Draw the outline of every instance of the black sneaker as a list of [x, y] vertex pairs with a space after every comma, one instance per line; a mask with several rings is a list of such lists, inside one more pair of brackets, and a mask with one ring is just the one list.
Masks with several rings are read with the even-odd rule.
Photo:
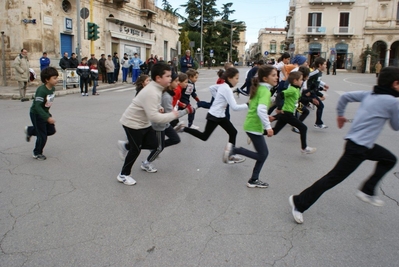
[[31, 137], [28, 133], [28, 126], [25, 126], [24, 132], [25, 134], [25, 138], [27, 142], [30, 142]]
[[46, 160], [46, 156], [43, 155], [43, 154], [39, 154], [37, 155], [33, 155], [33, 158], [41, 161]]
[[247, 183], [247, 187], [252, 188], [257, 188], [255, 187], [262, 188], [266, 188], [270, 185], [262, 181], [258, 180], [249, 180]]

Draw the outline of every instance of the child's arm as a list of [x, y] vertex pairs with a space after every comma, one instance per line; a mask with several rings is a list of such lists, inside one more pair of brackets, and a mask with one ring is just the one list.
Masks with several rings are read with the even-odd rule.
[[399, 131], [399, 104], [396, 100], [391, 109], [390, 108], [391, 113], [390, 120], [390, 124], [393, 130], [398, 131]]
[[259, 99], [259, 103], [257, 107], [257, 114], [261, 121], [264, 129], [265, 129], [268, 137], [274, 136], [273, 135], [273, 131], [269, 118], [268, 112], [268, 108], [266, 104], [267, 103], [271, 100], [266, 98], [270, 98], [270, 96], [269, 96], [265, 93], [260, 92], [261, 94]]
[[337, 108], [336, 106], [338, 128], [342, 128], [345, 122], [347, 121], [344, 115], [346, 107], [349, 102], [361, 102], [366, 96], [370, 94], [370, 92], [364, 91], [357, 91], [353, 92], [347, 92], [341, 95], [338, 101]]
[[234, 111], [246, 110], [248, 109], [248, 105], [246, 104], [237, 104], [237, 103], [234, 97], [232, 90], [226, 86], [221, 86], [218, 93], [222, 94], [224, 98], [225, 98], [227, 102]]
[[47, 99], [47, 94], [45, 94], [37, 90], [35, 94], [34, 107], [34, 108], [41, 118], [51, 124], [54, 124], [55, 121], [54, 120], [48, 112], [43, 108], [46, 97]]

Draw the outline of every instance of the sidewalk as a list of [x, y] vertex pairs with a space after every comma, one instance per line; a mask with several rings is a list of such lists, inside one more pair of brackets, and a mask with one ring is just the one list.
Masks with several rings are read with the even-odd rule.
[[[14, 85], [16, 86], [0, 86], [0, 100], [8, 99], [15, 100], [20, 100], [20, 96], [19, 92], [18, 85]], [[80, 93], [80, 89], [78, 85], [77, 88], [73, 88], [73, 85], [69, 85], [67, 90], [63, 90], [62, 85], [62, 84], [56, 86], [56, 93], [55, 91], [56, 96], [62, 96], [64, 95]], [[39, 83], [32, 84], [28, 85], [26, 93], [26, 97], [32, 100], [36, 90], [40, 84]], [[115, 84], [111, 84], [99, 82], [98, 86], [97, 87], [97, 91], [101, 91], [101, 89], [106, 89], [114, 87], [112, 86], [120, 85], [123, 83], [119, 82]], [[90, 91], [92, 87], [89, 87]]]

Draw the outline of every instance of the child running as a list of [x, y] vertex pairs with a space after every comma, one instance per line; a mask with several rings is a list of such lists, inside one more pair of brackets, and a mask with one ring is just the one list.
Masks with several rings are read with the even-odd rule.
[[254, 145], [256, 152], [250, 151], [242, 147], [236, 148], [233, 143], [229, 142], [226, 147], [224, 154], [224, 161], [227, 161], [230, 156], [236, 154], [243, 155], [256, 160], [251, 177], [247, 183], [247, 187], [252, 188], [267, 188], [269, 185], [259, 179], [260, 172], [268, 156], [268, 148], [264, 137], [263, 136], [265, 132], [269, 138], [273, 136], [273, 130], [271, 126], [267, 112], [271, 101], [271, 96], [270, 89], [278, 84], [277, 70], [272, 66], [269, 65], [259, 66], [257, 77], [253, 78], [252, 83], [252, 87], [250, 91], [250, 95], [249, 110], [244, 123], [244, 129]]
[[[222, 77], [225, 82], [218, 86], [217, 92], [214, 96], [215, 100], [209, 110], [206, 119], [207, 120], [204, 132], [201, 132], [195, 129], [184, 127], [183, 131], [188, 133], [204, 141], [208, 139], [219, 124], [229, 135], [229, 143], [235, 145], [236, 141], [237, 131], [229, 119], [226, 118], [225, 109], [228, 103], [234, 111], [245, 110], [249, 109], [247, 104], [237, 104], [234, 97], [232, 89], [236, 86], [239, 80], [239, 71], [235, 68], [228, 68], [224, 73]], [[232, 154], [223, 161], [226, 163], [238, 163], [243, 162], [245, 158]]]
[[[142, 162], [141, 169], [151, 173], [157, 172], [157, 169], [153, 166], [152, 162], [158, 157], [165, 147], [171, 146], [180, 143], [180, 139], [176, 131], [179, 131], [185, 125], [181, 124], [175, 130], [171, 124], [167, 123], [152, 123], [152, 128], [156, 131], [156, 135], [158, 143], [157, 149], [152, 150], [146, 160]], [[176, 73], [172, 73], [172, 81], [170, 85], [163, 90], [162, 99], [161, 105], [163, 109], [163, 113], [167, 113], [172, 112], [173, 108], [172, 104], [172, 100], [174, 95], [174, 91], [178, 84], [178, 77]], [[184, 116], [184, 115], [193, 113], [194, 109], [191, 105], [187, 105], [185, 109], [178, 111], [180, 117]], [[169, 137], [165, 140], [165, 136]]]
[[165, 87], [170, 85], [171, 81], [171, 73], [170, 68], [167, 64], [157, 63], [151, 68], [151, 76], [152, 80], [141, 93], [136, 96], [123, 114], [120, 120], [126, 133], [128, 141], [125, 147], [128, 151], [121, 171], [117, 178], [118, 181], [127, 185], [133, 185], [137, 183], [131, 176], [131, 170], [142, 149], [156, 149], [158, 144], [155, 131], [151, 126], [151, 122], [156, 123], [167, 123], [178, 117], [178, 112], [173, 110], [172, 112], [166, 113], [159, 113], [159, 105], [161, 102], [162, 92]]
[[148, 75], [144, 74], [141, 74], [134, 84], [135, 84], [136, 88], [136, 97], [140, 91], [147, 85], [150, 83], [150, 79]]
[[301, 152], [305, 154], [313, 154], [317, 149], [307, 146], [306, 138], [307, 130], [307, 126], [300, 121], [294, 114], [298, 100], [301, 94], [300, 92], [303, 81], [302, 78], [302, 72], [296, 71], [292, 72], [288, 76], [288, 81], [290, 85], [286, 90], [280, 92], [280, 96], [284, 99], [284, 103], [278, 116], [274, 116], [274, 118], [278, 117], [278, 121], [273, 129], [274, 135], [277, 135], [279, 132], [287, 123], [299, 130], [301, 142]]
[[58, 71], [52, 67], [46, 67], [40, 74], [43, 84], [37, 88], [33, 102], [30, 111], [30, 116], [33, 126], [25, 126], [25, 132], [26, 140], [28, 143], [33, 135], [37, 137], [34, 150], [33, 151], [33, 158], [40, 160], [46, 160], [46, 156], [42, 154], [47, 141], [47, 137], [52, 135], [56, 132], [54, 119], [50, 113], [49, 110], [52, 105], [55, 95], [55, 87], [58, 81]]
[[338, 161], [334, 168], [311, 186], [298, 195], [289, 197], [289, 203], [292, 208], [292, 215], [297, 223], [303, 223], [303, 213], [313, 205], [323, 193], [332, 188], [347, 178], [363, 161], [367, 160], [376, 161], [377, 163], [373, 174], [365, 181], [356, 195], [359, 199], [375, 206], [381, 206], [385, 203], [376, 196], [376, 186], [386, 173], [392, 169], [396, 163], [397, 159], [392, 153], [383, 147], [375, 143], [378, 136], [384, 127], [385, 122], [389, 120], [391, 126], [395, 131], [399, 131], [399, 104], [396, 97], [399, 97], [399, 67], [387, 67], [382, 70], [378, 79], [378, 85], [374, 87], [373, 91], [356, 91], [348, 92], [340, 96], [337, 106], [337, 120], [338, 128], [342, 128], [347, 120], [344, 116], [345, 108], [349, 102], [361, 102], [360, 106], [357, 111], [350, 129], [345, 138], [346, 142], [344, 153]]
[[[186, 73], [180, 73], [178, 76], [178, 84], [174, 91], [174, 95], [172, 101], [172, 106], [175, 107], [176, 107], [177, 104], [179, 109], [184, 109], [186, 105], [183, 103], [182, 103], [179, 101], [181, 97], [182, 88], [186, 88], [188, 84], [188, 77]], [[184, 122], [179, 122], [179, 119], [177, 119], [169, 123], [173, 126], [171, 127], [175, 127], [178, 125], [182, 125], [183, 123]]]
[[[200, 100], [197, 95], [196, 92], [195, 84], [198, 79], [198, 74], [200, 73], [194, 69], [187, 69], [186, 73], [188, 77], [188, 82], [187, 87], [184, 88], [182, 87], [180, 102], [181, 102], [182, 106], [179, 106], [179, 110], [186, 108], [186, 106], [190, 104], [190, 96], [194, 98], [198, 103]], [[194, 129], [199, 129], [199, 127], [193, 124], [195, 113], [192, 113], [188, 115], [188, 127]]]

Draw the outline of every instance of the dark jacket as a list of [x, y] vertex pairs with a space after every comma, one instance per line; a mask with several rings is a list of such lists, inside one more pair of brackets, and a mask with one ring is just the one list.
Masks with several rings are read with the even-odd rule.
[[114, 64], [115, 69], [118, 69], [119, 71], [120, 67], [120, 63], [119, 58], [114, 56], [112, 59], [112, 60]]
[[69, 60], [68, 58], [64, 56], [63, 59], [62, 57], [59, 63], [59, 66], [64, 70], [70, 67]]
[[94, 59], [90, 58], [88, 61], [88, 65], [89, 67], [93, 64], [95, 63], [98, 67], [98, 61], [95, 57]]
[[[194, 66], [194, 61], [192, 57], [190, 56], [188, 59], [186, 56], [182, 56], [184, 57], [181, 57], [180, 62], [181, 68], [181, 72], [186, 73], [186, 72], [189, 68], [193, 68]], [[191, 66], [187, 66], [187, 64], [191, 64]]]
[[197, 95], [196, 92], [195, 84], [193, 83], [189, 80], [186, 88], [182, 88], [180, 102], [181, 102], [187, 105], [190, 104], [190, 96], [192, 96], [198, 103], [199, 99]]
[[69, 62], [69, 68], [77, 68], [79, 64], [78, 60], [79, 59], [70, 57]]
[[78, 67], [76, 73], [77, 71], [77, 73], [81, 78], [82, 79], [89, 79], [90, 77], [90, 70], [88, 65], [86, 64], [80, 63]]

